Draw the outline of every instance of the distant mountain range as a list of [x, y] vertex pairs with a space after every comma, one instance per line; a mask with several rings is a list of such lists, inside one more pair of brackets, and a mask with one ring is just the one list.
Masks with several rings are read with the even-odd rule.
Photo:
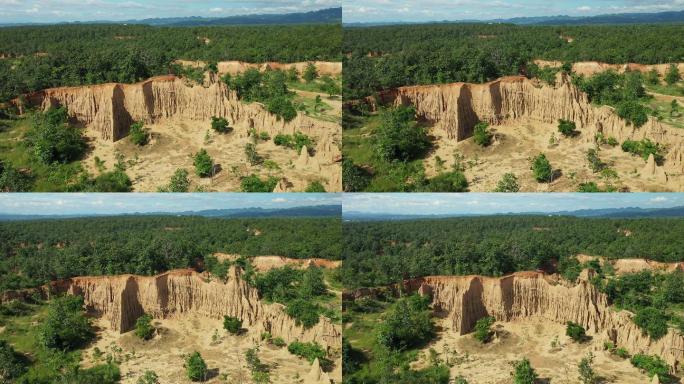
[[319, 206], [308, 206], [280, 209], [267, 209], [256, 207], [233, 209], [219, 209], [196, 211], [170, 212], [137, 213], [115, 214], [96, 214], [92, 215], [84, 214], [58, 215], [36, 215], [4, 214], [0, 213], [0, 221], [37, 220], [78, 218], [85, 217], [139, 216], [198, 216], [216, 218], [284, 217], [340, 217], [342, 209], [340, 205], [321, 205]]
[[684, 206], [680, 207], [664, 208], [644, 208], [634, 207], [568, 211], [561, 211], [549, 213], [543, 212], [508, 213], [490, 214], [445, 214], [433, 215], [419, 214], [415, 215], [399, 214], [367, 213], [351, 211], [342, 213], [344, 221], [383, 221], [402, 220], [435, 219], [457, 217], [509, 216], [569, 216], [589, 218], [646, 218], [669, 217], [684, 217]]
[[447, 20], [415, 23], [407, 22], [344, 23], [344, 25], [349, 27], [360, 26], [374, 26], [404, 24], [458, 23], [504, 23], [522, 25], [585, 25], [608, 24], [669, 23], [680, 23], [684, 22], [684, 10], [680, 11], [671, 11], [651, 13], [630, 13], [608, 14], [593, 16], [572, 16], [564, 15], [532, 17], [521, 17], [505, 19], [475, 20], [476, 19], [458, 20]]
[[0, 27], [27, 25], [50, 25], [79, 24], [135, 24], [157, 26], [209, 26], [232, 25], [279, 25], [302, 24], [342, 23], [342, 7], [305, 12], [281, 14], [259, 14], [243, 15], [224, 17], [197, 17], [157, 18], [152, 18], [137, 20], [115, 21], [102, 20], [82, 22], [44, 23], [0, 23]]

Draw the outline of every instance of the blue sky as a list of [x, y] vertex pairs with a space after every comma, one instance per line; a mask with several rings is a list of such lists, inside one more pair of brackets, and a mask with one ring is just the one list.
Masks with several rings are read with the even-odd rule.
[[358, 193], [343, 195], [343, 212], [353, 211], [367, 213], [417, 214], [484, 214], [534, 212], [550, 212], [592, 209], [629, 207], [662, 208], [684, 206], [684, 193], [623, 193], [601, 194], [563, 193], [543, 193], [539, 194], [527, 193], [505, 194], [470, 193], [460, 194], [394, 193]]
[[341, 204], [340, 194], [328, 193], [317, 194], [291, 193], [274, 194], [268, 193], [202, 193], [180, 194], [132, 193], [113, 194], [93, 193], [82, 194], [78, 193], [5, 193], [0, 195], [0, 214], [35, 214], [39, 215], [68, 214], [108, 214], [158, 212], [173, 212], [256, 207], [269, 208], [288, 208], [302, 206]]
[[341, 0], [279, 0], [249, 1], [205, 0], [0, 0], [0, 23], [31, 22], [60, 22], [64, 21], [123, 20], [165, 17], [197, 16], [214, 17], [263, 13], [285, 13], [302, 12], [341, 6]]
[[531, 16], [567, 15], [576, 16], [585, 16], [609, 13], [648, 12], [679, 10], [684, 9], [684, 0], [500, 0], [344, 0], [343, 11], [344, 22], [410, 21], [415, 22], [451, 20], [477, 19], [481, 20]]

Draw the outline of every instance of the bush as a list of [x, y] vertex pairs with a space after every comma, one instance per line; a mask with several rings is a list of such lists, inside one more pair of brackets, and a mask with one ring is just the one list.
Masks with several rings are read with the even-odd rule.
[[484, 344], [490, 341], [492, 335], [491, 328], [495, 321], [495, 317], [487, 316], [489, 317], [484, 317], [480, 319], [476, 322], [474, 336], [478, 341]]
[[321, 182], [319, 181], [314, 181], [310, 183], [309, 184], [305, 190], [305, 192], [314, 193], [322, 193], [326, 192], [325, 188]]
[[538, 376], [527, 358], [522, 359], [514, 363], [514, 369], [513, 376], [515, 384], [534, 384]]
[[136, 122], [130, 126], [129, 135], [132, 143], [139, 146], [143, 146], [148, 143], [149, 139], [149, 134], [148, 130], [144, 127], [142, 122]]
[[232, 131], [233, 129], [234, 128], [230, 127], [228, 122], [225, 118], [221, 117], [217, 117], [213, 116], [211, 119], [211, 128], [215, 131], [221, 133], [228, 133]]
[[265, 180], [260, 179], [257, 175], [254, 174], [241, 178], [241, 192], [272, 192], [278, 183], [278, 179], [275, 177], [269, 177]]
[[630, 363], [637, 368], [645, 371], [650, 378], [656, 374], [661, 382], [667, 382], [668, 377], [670, 368], [668, 364], [658, 356], [641, 354], [636, 354], [630, 359]]
[[263, 158], [257, 153], [255, 144], [249, 143], [247, 144], [246, 144], [244, 149], [245, 155], [248, 161], [252, 166], [262, 164], [263, 162]]
[[580, 183], [578, 187], [577, 192], [586, 193], [594, 193], [605, 192], [604, 190], [600, 189], [596, 183], [594, 182], [587, 182], [585, 183]]
[[204, 148], [199, 151], [193, 157], [193, 163], [195, 167], [195, 173], [200, 177], [207, 177], [212, 175], [214, 164], [212, 159]]
[[153, 337], [155, 330], [154, 326], [152, 324], [152, 317], [148, 314], [144, 314], [139, 317], [136, 321], [134, 334], [138, 337], [144, 340], [148, 340]]
[[320, 306], [306, 299], [296, 299], [287, 303], [287, 306], [285, 310], [288, 315], [294, 319], [296, 324], [301, 325], [305, 328], [310, 328], [318, 323], [321, 310]]
[[668, 330], [668, 325], [667, 325], [669, 318], [662, 310], [650, 307], [644, 308], [638, 310], [633, 320], [636, 325], [638, 326], [654, 340], [658, 340], [667, 334]]
[[15, 168], [8, 162], [4, 162], [0, 160], [0, 192], [29, 192], [33, 187], [33, 178], [28, 174], [21, 172]]
[[66, 109], [62, 108], [53, 108], [42, 114], [38, 114], [34, 116], [31, 127], [26, 136], [27, 145], [31, 148], [35, 157], [43, 163], [48, 164], [55, 162], [67, 163], [78, 159], [82, 156], [86, 149], [86, 144], [81, 132], [79, 129], [70, 127], [67, 124], [68, 117]]
[[488, 131], [489, 124], [485, 122], [480, 122], [475, 125], [473, 134], [474, 142], [479, 145], [484, 147], [489, 145], [491, 142], [491, 135]]
[[232, 334], [237, 334], [240, 332], [242, 325], [242, 320], [236, 317], [224, 316], [224, 320], [223, 325], [225, 330]]
[[429, 148], [430, 144], [426, 131], [415, 124], [415, 111], [412, 107], [400, 106], [395, 108], [384, 111], [381, 115], [381, 121], [380, 125], [375, 132], [375, 150], [378, 157], [386, 161], [408, 161], [420, 157]]
[[324, 349], [316, 342], [310, 343], [304, 343], [295, 341], [288, 345], [288, 351], [293, 354], [297, 356], [305, 358], [309, 363], [313, 363], [316, 358], [318, 358], [320, 363], [322, 361], [326, 358], [326, 353]]
[[551, 182], [553, 175], [553, 170], [550, 163], [544, 154], [540, 154], [532, 160], [532, 164], [531, 169], [533, 172], [534, 178], [539, 182]]
[[278, 347], [283, 347], [287, 344], [286, 343], [281, 337], [276, 337], [271, 340], [271, 342], [272, 344]]
[[622, 101], [616, 105], [616, 111], [618, 116], [626, 120], [627, 120], [628, 124], [632, 124], [638, 128], [644, 125], [648, 120], [648, 109], [637, 101], [631, 100], [626, 101]]
[[192, 381], [202, 381], [206, 380], [207, 373], [208, 373], [206, 364], [199, 352], [194, 352], [186, 358], [185, 365], [188, 378]]
[[297, 116], [297, 112], [291, 100], [286, 96], [279, 96], [268, 99], [266, 102], [266, 106], [268, 111], [278, 116], [278, 117], [282, 117], [284, 121], [288, 122], [292, 120]]
[[558, 122], [558, 131], [562, 134], [567, 137], [573, 136], [577, 134], [575, 122], [561, 119]]
[[367, 171], [355, 164], [349, 158], [344, 158], [342, 162], [342, 174], [343, 192], [359, 192], [364, 190], [370, 182], [370, 176]]
[[593, 361], [594, 357], [591, 351], [586, 357], [582, 358], [579, 364], [578, 363], [579, 378], [582, 384], [593, 384], [597, 383], [598, 379], [593, 369]]
[[47, 316], [40, 329], [40, 341], [45, 347], [55, 349], [63, 349], [70, 350], [81, 346], [92, 339], [94, 335], [93, 330], [89, 321], [84, 315], [82, 310], [83, 304], [83, 299], [79, 296], [65, 296], [54, 300], [49, 306]]
[[185, 169], [178, 168], [173, 174], [168, 185], [164, 187], [159, 188], [158, 192], [170, 192], [175, 193], [184, 192], [188, 192], [190, 184], [190, 181], [188, 177], [189, 172]]
[[279, 134], [274, 137], [274, 144], [280, 146], [284, 146], [296, 150], [299, 154], [303, 146], [307, 146], [307, 150], [311, 150], [314, 144], [314, 140], [307, 135], [297, 131], [294, 135]]
[[568, 336], [576, 342], [581, 342], [585, 341], [586, 337], [586, 332], [584, 328], [580, 325], [576, 323], [572, 322], [567, 322], [566, 329], [566, 335]]
[[502, 178], [502, 179], [498, 181], [497, 186], [494, 190], [494, 192], [508, 192], [510, 193], [519, 192], [520, 187], [519, 186], [517, 177], [512, 173], [505, 173]]
[[127, 174], [121, 170], [116, 170], [114, 171], [101, 173], [94, 179], [92, 187], [87, 189], [91, 192], [130, 192], [131, 190], [132, 182]]
[[15, 352], [12, 346], [4, 340], [0, 340], [0, 382], [5, 383], [5, 382], [9, 383], [13, 382], [12, 379], [16, 378], [23, 374], [26, 369], [27, 360], [23, 356]]
[[665, 80], [667, 84], [672, 85], [679, 81], [681, 77], [679, 70], [677, 65], [671, 63], [665, 75]]
[[138, 379], [138, 380], [136, 384], [159, 384], [158, 376], [154, 371], [148, 370]]
[[419, 346], [430, 340], [434, 336], [435, 328], [428, 307], [428, 303], [425, 298], [417, 295], [413, 295], [406, 298], [399, 299], [394, 306], [385, 316], [382, 322], [378, 325], [377, 334], [378, 343], [390, 349], [401, 350]]
[[624, 348], [617, 348], [615, 351], [615, 355], [622, 358], [629, 358], [629, 352]]
[[664, 161], [664, 157], [662, 153], [662, 147], [657, 143], [653, 143], [648, 139], [644, 139], [641, 141], [637, 141], [627, 140], [623, 143], [621, 147], [624, 152], [628, 152], [634, 155], [640, 156], [646, 161], [652, 153], [654, 155], [654, 159], [656, 163], [660, 164]]
[[305, 69], [302, 78], [307, 82], [311, 82], [318, 78], [318, 72], [316, 66], [312, 63], [308, 63]]
[[587, 157], [586, 155], [587, 160], [590, 164], [590, 167], [594, 173], [600, 172], [605, 168], [606, 164], [602, 162], [600, 158], [596, 149], [589, 149], [587, 152]]
[[468, 192], [468, 182], [464, 174], [458, 171], [454, 171], [452, 172], [441, 173], [428, 181], [428, 183], [423, 190], [426, 192]]

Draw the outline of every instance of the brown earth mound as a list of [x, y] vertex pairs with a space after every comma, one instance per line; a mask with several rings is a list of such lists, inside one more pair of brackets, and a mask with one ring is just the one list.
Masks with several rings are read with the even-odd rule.
[[641, 272], [642, 271], [649, 271], [669, 273], [680, 271], [684, 272], [684, 263], [681, 262], [665, 263], [642, 258], [635, 258], [631, 259], [625, 258], [612, 260], [599, 256], [591, 256], [589, 255], [579, 254], [575, 256], [579, 262], [583, 263], [595, 260], [598, 260], [601, 266], [608, 262], [612, 267], [617, 275]]
[[[629, 71], [638, 71], [643, 73], [647, 73], [654, 69], [658, 72], [660, 76], [664, 76], [670, 67], [670, 64], [654, 64], [650, 65], [633, 63], [621, 64], [610, 64], [592, 61], [588, 62], [578, 62], [573, 64], [572, 71], [580, 75], [591, 76], [597, 73], [603, 72], [608, 70], [612, 70], [621, 73]], [[558, 61], [535, 60], [534, 63], [542, 67], [552, 67], [557, 68], [561, 67], [563, 63]], [[684, 71], [684, 63], [676, 63], [677, 67], [679, 68], [680, 72]]]

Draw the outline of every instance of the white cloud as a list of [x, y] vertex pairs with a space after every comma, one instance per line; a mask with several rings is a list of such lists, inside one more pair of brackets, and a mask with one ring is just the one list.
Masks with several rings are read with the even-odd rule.
[[578, 11], [583, 12], [587, 12], [592, 10], [593, 9], [589, 6], [581, 6], [577, 8]]

